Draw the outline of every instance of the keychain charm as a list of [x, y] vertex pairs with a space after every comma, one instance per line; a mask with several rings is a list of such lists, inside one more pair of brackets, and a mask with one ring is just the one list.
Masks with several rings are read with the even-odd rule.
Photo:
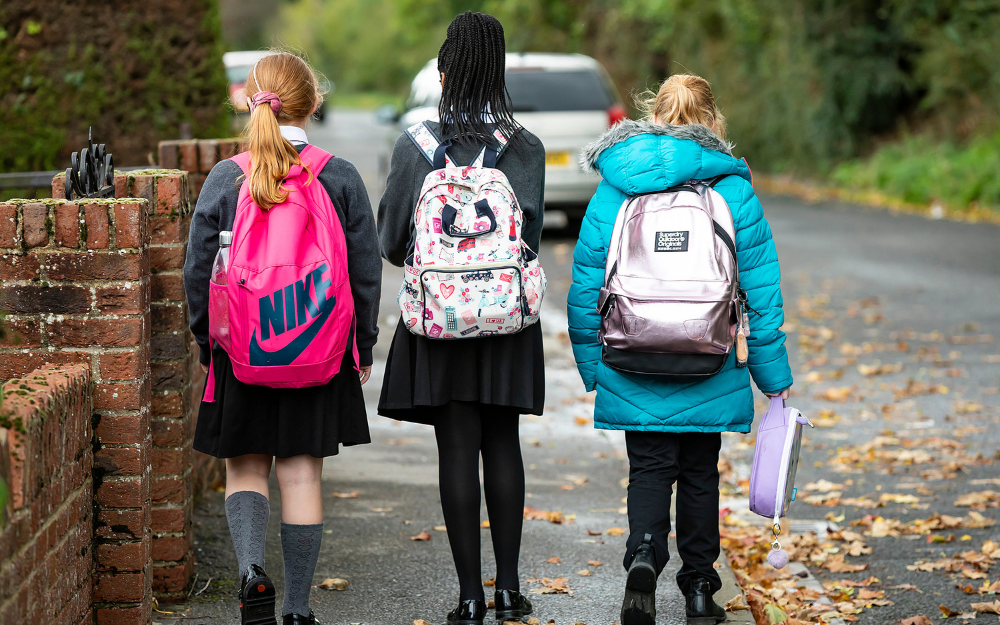
[[778, 537], [780, 533], [780, 526], [776, 523], [773, 527], [773, 540], [771, 544], [771, 550], [767, 557], [768, 562], [776, 569], [782, 569], [788, 564], [788, 554], [781, 547]]

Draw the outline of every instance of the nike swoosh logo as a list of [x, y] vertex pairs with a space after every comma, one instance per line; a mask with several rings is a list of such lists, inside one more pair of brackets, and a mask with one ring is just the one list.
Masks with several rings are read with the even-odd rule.
[[319, 314], [308, 327], [287, 345], [276, 351], [267, 351], [260, 346], [257, 340], [257, 331], [254, 332], [249, 348], [249, 361], [251, 366], [286, 366], [292, 364], [310, 344], [317, 335], [320, 329], [333, 311], [336, 301], [336, 297], [325, 300], [320, 306]]

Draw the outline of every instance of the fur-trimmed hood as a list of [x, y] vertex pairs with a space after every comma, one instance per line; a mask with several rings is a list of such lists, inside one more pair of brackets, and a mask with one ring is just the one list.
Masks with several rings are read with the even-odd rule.
[[585, 147], [581, 153], [580, 161], [584, 171], [597, 172], [597, 161], [602, 152], [615, 145], [636, 136], [645, 134], [667, 136], [677, 139], [694, 141], [706, 149], [713, 150], [732, 156], [732, 144], [719, 138], [710, 128], [700, 124], [678, 126], [674, 125], [661, 125], [650, 122], [625, 119], [611, 128], [595, 141]]
[[606, 183], [630, 195], [659, 192], [690, 180], [706, 179], [721, 175], [738, 175], [750, 181], [750, 171], [744, 160], [733, 158], [730, 144], [720, 138], [704, 125], [664, 126], [647, 122], [626, 120], [607, 131], [602, 137], [584, 149], [580, 158], [585, 170], [599, 172]]

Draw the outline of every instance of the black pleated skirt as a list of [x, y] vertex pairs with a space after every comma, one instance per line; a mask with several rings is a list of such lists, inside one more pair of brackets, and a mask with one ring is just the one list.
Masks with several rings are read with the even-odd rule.
[[516, 334], [454, 341], [432, 340], [410, 333], [400, 319], [394, 334], [387, 361], [378, 409], [380, 415], [403, 421], [433, 424], [441, 406], [453, 401], [473, 402], [515, 408], [522, 414], [541, 415], [544, 407], [544, 357], [541, 324], [537, 323]]
[[346, 352], [340, 373], [325, 385], [298, 389], [279, 389], [245, 384], [235, 377], [230, 359], [224, 351], [218, 348], [213, 351], [213, 364], [215, 375], [215, 401], [211, 403], [201, 402], [193, 446], [195, 450], [220, 458], [229, 458], [247, 454], [264, 454], [282, 458], [305, 455], [321, 458], [336, 455], [340, 445], [348, 446], [371, 443], [364, 398], [358, 374], [354, 368], [354, 359], [350, 349]]

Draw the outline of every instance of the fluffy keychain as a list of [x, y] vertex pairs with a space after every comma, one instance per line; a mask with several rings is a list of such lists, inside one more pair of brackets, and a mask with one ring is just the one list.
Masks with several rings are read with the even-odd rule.
[[767, 557], [768, 562], [776, 569], [781, 569], [788, 564], [788, 554], [781, 547], [778, 537], [781, 531], [780, 525], [776, 523], [772, 527], [773, 535], [773, 540], [771, 544], [771, 550]]

